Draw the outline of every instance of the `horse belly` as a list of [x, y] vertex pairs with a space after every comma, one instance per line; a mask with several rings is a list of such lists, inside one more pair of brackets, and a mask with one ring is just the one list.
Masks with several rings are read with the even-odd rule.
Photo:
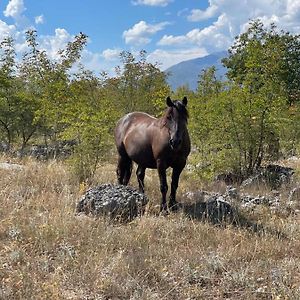
[[152, 148], [150, 144], [140, 143], [136, 141], [129, 144], [127, 142], [126, 147], [127, 153], [130, 158], [136, 163], [146, 168], [156, 168], [156, 163], [155, 159], [153, 155]]

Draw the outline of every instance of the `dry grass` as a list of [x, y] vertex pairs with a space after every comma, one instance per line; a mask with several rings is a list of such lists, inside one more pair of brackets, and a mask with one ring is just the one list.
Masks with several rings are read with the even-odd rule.
[[[166, 217], [155, 215], [159, 194], [156, 174], [148, 172], [146, 180], [148, 196], [152, 199], [147, 215], [126, 225], [110, 224], [104, 220], [74, 215], [75, 206], [83, 187], [77, 186], [63, 164], [55, 162], [39, 163], [30, 160], [21, 162], [27, 167], [21, 171], [0, 170], [0, 299], [300, 299], [300, 224], [299, 215], [283, 215], [274, 214], [266, 208], [262, 210], [253, 218], [265, 227], [273, 230], [262, 230], [257, 233], [243, 228], [230, 226], [222, 227], [191, 220], [181, 214], [172, 214]], [[108, 165], [100, 168], [96, 178], [97, 182], [115, 182], [114, 166]], [[187, 190], [195, 188], [200, 183], [190, 182], [188, 174], [184, 174], [180, 189], [179, 198]], [[285, 235], [279, 235], [272, 233], [279, 231]]]

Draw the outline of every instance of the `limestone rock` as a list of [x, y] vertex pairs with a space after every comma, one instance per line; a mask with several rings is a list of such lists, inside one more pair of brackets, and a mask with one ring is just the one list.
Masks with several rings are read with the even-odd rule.
[[112, 220], [129, 221], [140, 215], [144, 214], [145, 207], [148, 202], [148, 198], [143, 194], [128, 186], [108, 184], [104, 184], [90, 189], [82, 196], [77, 205], [76, 209], [77, 213], [81, 213], [90, 214], [96, 216], [105, 216]]

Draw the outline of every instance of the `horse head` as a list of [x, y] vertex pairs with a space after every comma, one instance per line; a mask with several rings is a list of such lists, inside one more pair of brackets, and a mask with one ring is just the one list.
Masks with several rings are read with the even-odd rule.
[[170, 97], [167, 97], [166, 102], [168, 109], [165, 116], [165, 124], [169, 131], [169, 143], [172, 150], [178, 150], [183, 140], [183, 136], [186, 132], [186, 127], [188, 116], [188, 112], [186, 108], [187, 104], [187, 97], [183, 97], [182, 101], [176, 100], [172, 101]]

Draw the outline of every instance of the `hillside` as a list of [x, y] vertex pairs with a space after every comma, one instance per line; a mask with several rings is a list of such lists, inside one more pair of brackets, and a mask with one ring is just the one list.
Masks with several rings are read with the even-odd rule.
[[226, 72], [226, 68], [221, 64], [221, 59], [227, 56], [227, 51], [221, 51], [223, 52], [218, 52], [202, 57], [181, 62], [168, 68], [165, 72], [169, 74], [167, 80], [172, 89], [175, 90], [180, 86], [184, 85], [188, 85], [190, 89], [195, 90], [197, 86], [198, 77], [202, 70], [212, 66], [216, 66], [218, 77], [224, 77]]

